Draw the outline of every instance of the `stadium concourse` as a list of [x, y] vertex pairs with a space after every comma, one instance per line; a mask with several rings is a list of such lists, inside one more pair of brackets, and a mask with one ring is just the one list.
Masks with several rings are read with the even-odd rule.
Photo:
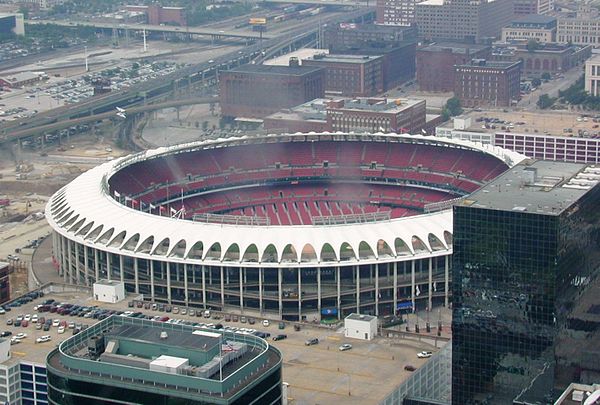
[[526, 157], [506, 150], [455, 140], [414, 135], [325, 133], [321, 134], [285, 134], [219, 139], [147, 151], [112, 161], [88, 171], [56, 193], [45, 210], [53, 231], [53, 253], [65, 282], [88, 285], [99, 279], [123, 280], [128, 291], [157, 302], [266, 315], [291, 320], [317, 320], [324, 316], [340, 318], [352, 312], [379, 315], [394, 314], [399, 308], [430, 307], [434, 301], [448, 304], [452, 243], [452, 203], [474, 191]]

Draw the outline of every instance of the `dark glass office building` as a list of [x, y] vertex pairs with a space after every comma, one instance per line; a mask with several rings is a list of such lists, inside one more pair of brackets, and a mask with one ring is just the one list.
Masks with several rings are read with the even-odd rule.
[[589, 359], [599, 356], [600, 322], [600, 219], [600, 168], [578, 164], [540, 161], [516, 166], [473, 194], [454, 208], [453, 311], [452, 404], [541, 404], [552, 403], [558, 392], [573, 382], [597, 380], [600, 375], [600, 362]]

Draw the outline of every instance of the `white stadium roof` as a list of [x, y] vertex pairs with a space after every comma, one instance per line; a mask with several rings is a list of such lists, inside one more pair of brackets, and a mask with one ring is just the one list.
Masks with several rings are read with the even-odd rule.
[[[227, 266], [237, 266], [276, 267], [297, 264], [302, 260], [302, 266], [336, 266], [341, 258], [344, 264], [352, 262], [363, 264], [401, 260], [397, 256], [406, 256], [406, 260], [421, 256], [435, 255], [435, 251], [447, 253], [452, 233], [452, 211], [448, 210], [428, 214], [369, 223], [335, 225], [251, 226], [207, 223], [164, 217], [135, 210], [119, 203], [109, 196], [107, 180], [117, 171], [130, 164], [160, 155], [242, 143], [271, 142], [292, 137], [341, 137], [345, 134], [294, 134], [281, 136], [240, 137], [199, 142], [143, 152], [111, 161], [89, 170], [61, 189], [53, 196], [46, 208], [46, 218], [55, 230], [69, 239], [113, 253], [191, 264], [213, 264]], [[522, 160], [524, 156], [501, 149], [463, 141], [426, 137], [416, 135], [374, 134], [369, 136], [391, 141], [409, 138], [420, 143], [445, 143], [481, 151], [497, 157], [512, 166]], [[415, 248], [415, 238], [419, 239], [427, 250]], [[220, 253], [210, 250], [218, 244]], [[363, 137], [354, 134], [344, 136]], [[202, 253], [197, 249], [201, 243]], [[433, 247], [431, 241], [436, 241]]]

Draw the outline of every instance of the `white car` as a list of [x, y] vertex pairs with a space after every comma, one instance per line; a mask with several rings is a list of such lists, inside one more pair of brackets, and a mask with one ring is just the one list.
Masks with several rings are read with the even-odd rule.
[[65, 328], [64, 326], [60, 326], [58, 329], [58, 334], [63, 334], [65, 332]]
[[51, 340], [51, 336], [49, 335], [44, 335], [36, 339], [36, 343], [42, 343], [47, 342]]
[[24, 320], [29, 322], [30, 320], [31, 322], [31, 314], [26, 314], [23, 319]]
[[15, 337], [15, 338], [20, 340], [26, 338], [27, 336], [27, 334], [25, 333], [19, 333], [13, 337]]
[[58, 327], [60, 324], [60, 320], [58, 319], [54, 319], [52, 323], [53, 328], [54, 327]]
[[34, 314], [31, 318], [31, 322], [33, 323], [37, 323], [39, 318], [38, 319], [38, 315], [36, 314]]
[[262, 321], [262, 325], [265, 327], [268, 327], [270, 325], [270, 321], [266, 319]]
[[351, 350], [353, 345], [345, 343], [347, 344], [341, 344], [343, 345], [339, 346], [339, 351], [344, 351]]
[[427, 358], [431, 357], [433, 353], [429, 351], [421, 351], [423, 352], [419, 352], [417, 355], [418, 358]]

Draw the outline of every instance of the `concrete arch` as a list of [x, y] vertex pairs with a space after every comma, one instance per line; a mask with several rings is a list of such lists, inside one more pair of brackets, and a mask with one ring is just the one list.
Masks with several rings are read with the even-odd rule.
[[152, 252], [153, 255], [157, 255], [166, 256], [169, 250], [170, 244], [170, 239], [168, 238], [164, 238], [160, 243], [155, 246]]
[[196, 241], [190, 248], [186, 256], [188, 259], [201, 260], [202, 260], [203, 256], [203, 254], [204, 246], [202, 241]]
[[67, 229], [75, 223], [79, 217], [80, 215], [78, 214], [72, 217], [61, 226], [64, 226], [62, 227]]
[[398, 237], [397, 237], [394, 242], [394, 246], [395, 250], [397, 256], [411, 255], [414, 254], [412, 247], [407, 244], [402, 238]]
[[76, 237], [77, 236], [83, 235], [85, 237], [90, 230], [93, 226], [94, 225], [94, 221], [91, 221], [82, 228], [76, 233]]
[[102, 231], [104, 227], [102, 224], [100, 224], [91, 232], [84, 238], [87, 240], [94, 240], [99, 236]]
[[72, 226], [69, 228], [69, 232], [77, 232], [85, 222], [86, 220], [86, 218], [82, 218]]
[[394, 252], [390, 247], [388, 243], [382, 239], [377, 240], [377, 253], [378, 257], [393, 257], [395, 256]]
[[137, 233], [130, 237], [126, 243], [122, 245], [121, 249], [132, 251], [134, 251], [139, 242], [140, 237], [140, 233]]
[[443, 235], [447, 246], [450, 247], [453, 245], [453, 237], [452, 233], [448, 231], [444, 231]]
[[222, 253], [221, 244], [218, 242], [214, 242], [210, 247], [205, 253], [205, 255], [204, 259], [207, 260], [221, 260], [221, 251]]
[[112, 247], [120, 247], [123, 243], [125, 239], [126, 235], [126, 231], [122, 231], [114, 237], [107, 245], [107, 246]]
[[139, 253], [150, 253], [152, 250], [154, 243], [154, 236], [149, 236], [137, 247], [136, 252]]
[[366, 259], [375, 258], [377, 257], [374, 252], [374, 251], [369, 244], [365, 241], [361, 241], [359, 245], [358, 250], [359, 259]]
[[174, 245], [169, 253], [169, 257], [172, 257], [183, 258], [185, 254], [186, 250], [186, 239], [182, 239]]
[[95, 240], [96, 243], [100, 243], [106, 245], [112, 237], [113, 234], [115, 230], [113, 229], [115, 228], [110, 228], [110, 229], [104, 232], [99, 238]]
[[61, 213], [62, 216], [59, 216], [56, 222], [61, 226], [69, 219], [74, 212], [74, 210], [68, 211], [68, 209]]
[[278, 254], [277, 249], [274, 244], [269, 244], [264, 250], [262, 254], [261, 261], [261, 262], [270, 263], [274, 263], [278, 262], [279, 257]]
[[343, 261], [356, 260], [357, 256], [356, 257], [356, 253], [352, 247], [349, 242], [345, 242], [341, 244], [339, 251], [339, 261]]
[[421, 238], [416, 235], [413, 235], [411, 239], [411, 243], [413, 250], [415, 253], [420, 252], [425, 252], [425, 251], [429, 252], [430, 250], [428, 246]]
[[428, 241], [429, 245], [430, 246], [432, 251], [447, 250], [447, 247], [444, 242], [437, 237], [437, 236], [432, 233], [429, 233], [428, 237]]
[[283, 248], [281, 256], [279, 260], [281, 262], [297, 262], [299, 261], [298, 256], [298, 254], [295, 248], [292, 244], [288, 244]]
[[260, 257], [259, 259], [258, 249], [256, 244], [250, 244], [246, 249], [242, 257], [242, 262], [259, 262]]
[[328, 243], [324, 243], [321, 248], [320, 254], [319, 257], [319, 262], [335, 262], [339, 261], [338, 257], [339, 257], [336, 252], [332, 245]]
[[303, 248], [300, 255], [300, 262], [317, 262], [318, 260], [317, 254], [316, 251], [312, 245], [307, 243]]
[[239, 261], [240, 257], [240, 249], [238, 244], [236, 243], [232, 243], [225, 252], [223, 256], [223, 261]]

